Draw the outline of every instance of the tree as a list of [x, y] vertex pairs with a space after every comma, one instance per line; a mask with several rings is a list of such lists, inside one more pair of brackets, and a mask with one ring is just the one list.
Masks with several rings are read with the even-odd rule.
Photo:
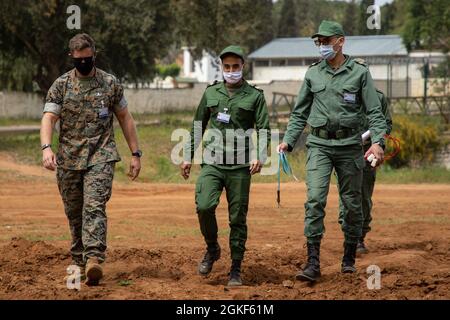
[[447, 0], [433, 0], [427, 1], [413, 0], [405, 1], [406, 15], [402, 30], [402, 35], [406, 46], [408, 50], [415, 49], [438, 49], [448, 53], [450, 49], [450, 8]]
[[296, 10], [295, 5], [293, 0], [283, 0], [280, 15], [280, 19], [278, 25], [278, 34], [277, 32], [278, 37], [299, 37], [299, 28], [297, 23], [296, 14]]
[[247, 52], [251, 52], [272, 39], [273, 35], [272, 26], [272, 0], [259, 0], [256, 5], [254, 0], [206, 0], [202, 1], [182, 0], [172, 0], [171, 5], [174, 14], [176, 27], [176, 38], [179, 46], [189, 46], [194, 56], [199, 57], [204, 50], [216, 55], [225, 47], [231, 44], [241, 45]]
[[347, 36], [348, 35], [354, 35], [358, 34], [357, 26], [358, 22], [358, 17], [357, 13], [358, 9], [356, 2], [353, 0], [351, 2], [347, 4], [344, 14], [343, 21], [342, 25]]
[[38, 86], [41, 92], [46, 92], [52, 83], [59, 75], [72, 68], [68, 54], [68, 40], [78, 32], [87, 32], [96, 40], [98, 51], [97, 65], [121, 79], [131, 82], [136, 82], [150, 78], [154, 73], [154, 59], [164, 55], [171, 42], [170, 17], [169, 4], [164, 0], [147, 1], [143, 0], [89, 0], [77, 1], [77, 5], [81, 8], [81, 30], [69, 30], [66, 26], [66, 19], [70, 16], [66, 13], [67, 7], [73, 3], [68, 0], [45, 0], [37, 1], [15, 0], [2, 0], [0, 6], [0, 70], [2, 87], [18, 89], [30, 88], [30, 81], [24, 73], [20, 76], [28, 85], [21, 85], [17, 79], [8, 75], [7, 69], [17, 65], [17, 61], [24, 61], [31, 78]]

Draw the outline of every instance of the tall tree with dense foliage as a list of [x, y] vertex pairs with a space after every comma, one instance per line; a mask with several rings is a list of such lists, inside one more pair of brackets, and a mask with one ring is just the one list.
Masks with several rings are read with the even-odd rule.
[[143, 0], [90, 0], [76, 1], [81, 10], [81, 30], [71, 30], [67, 28], [66, 21], [70, 15], [65, 11], [74, 2], [67, 0], [46, 0], [36, 1], [14, 0], [1, 0], [0, 7], [0, 83], [2, 88], [22, 90], [31, 88], [31, 81], [35, 82], [41, 92], [46, 92], [54, 80], [72, 66], [68, 54], [68, 41], [77, 32], [87, 32], [96, 40], [98, 49], [98, 65], [122, 79], [131, 82], [136, 82], [150, 78], [154, 74], [154, 58], [164, 56], [172, 41], [169, 4], [164, 0], [147, 1]]
[[182, 45], [191, 47], [193, 53], [197, 56], [201, 55], [202, 51], [204, 50], [217, 54], [225, 47], [230, 44], [239, 44], [249, 52], [270, 41], [273, 37], [272, 12], [272, 0], [260, 0], [256, 2], [251, 0], [206, 0], [202, 1], [182, 0], [172, 0], [171, 5], [174, 16], [174, 22], [176, 26], [176, 37], [181, 47]]

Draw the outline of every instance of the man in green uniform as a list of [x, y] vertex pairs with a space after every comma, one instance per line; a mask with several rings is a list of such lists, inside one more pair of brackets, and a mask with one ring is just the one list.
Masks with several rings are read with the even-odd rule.
[[229, 46], [220, 53], [224, 82], [217, 82], [212, 85], [208, 86], [195, 113], [190, 142], [186, 147], [185, 160], [181, 166], [181, 174], [186, 180], [189, 176], [194, 152], [202, 139], [205, 130], [209, 122], [210, 128], [205, 136], [204, 151], [200, 175], [197, 181], [195, 195], [196, 207], [201, 231], [207, 245], [206, 252], [199, 266], [199, 273], [206, 276], [211, 272], [214, 262], [220, 258], [220, 247], [218, 241], [218, 229], [215, 213], [223, 188], [226, 190], [228, 204], [230, 233], [229, 241], [232, 263], [228, 285], [232, 286], [241, 285], [242, 281], [240, 275], [241, 265], [244, 255], [247, 236], [247, 227], [246, 220], [248, 208], [251, 175], [260, 172], [263, 160], [259, 155], [264, 153], [264, 150], [259, 150], [258, 155], [254, 158], [250, 137], [251, 129], [256, 128], [259, 142], [265, 139], [265, 143], [258, 143], [267, 148], [268, 138], [270, 133], [268, 112], [263, 92], [247, 83], [242, 76], [244, 65], [244, 52], [239, 46]]
[[[95, 67], [95, 42], [88, 34], [78, 34], [69, 41], [69, 47], [75, 68], [56, 79], [48, 92], [44, 108], [41, 129], [41, 138], [44, 167], [50, 170], [57, 170], [57, 181], [72, 235], [71, 253], [74, 264], [80, 267], [82, 278], [87, 278], [87, 285], [97, 285], [103, 274], [101, 263], [105, 261], [107, 222], [105, 209], [111, 193], [115, 162], [120, 161], [114, 138], [113, 113], [117, 117], [132, 153], [129, 176], [134, 180], [138, 175], [141, 167], [140, 160], [141, 153], [138, 149], [138, 142], [134, 121], [127, 107], [127, 102], [123, 94], [123, 87], [115, 77]], [[58, 119], [60, 123], [59, 145], [56, 157], [51, 146], [53, 128]]]
[[344, 32], [340, 24], [330, 21], [322, 21], [318, 33], [312, 35], [323, 59], [310, 67], [307, 72], [289, 121], [288, 127], [282, 143], [277, 147], [280, 152], [291, 151], [307, 123], [311, 126], [311, 133], [307, 139], [307, 161], [306, 165], [307, 177], [307, 200], [305, 204], [305, 234], [307, 241], [308, 262], [305, 268], [296, 275], [299, 280], [314, 281], [320, 276], [320, 264], [319, 260], [321, 239], [325, 230], [324, 223], [325, 209], [332, 170], [335, 169], [339, 178], [339, 190], [344, 208], [342, 229], [345, 237], [341, 271], [345, 273], [357, 271], [354, 267], [357, 241], [361, 238], [362, 226], [361, 193], [362, 171], [364, 164], [364, 156], [362, 147], [360, 123], [363, 116], [367, 116], [373, 144], [365, 155], [372, 154], [378, 159], [378, 164], [382, 163], [384, 152], [380, 144], [384, 144], [383, 137], [386, 131], [386, 125], [372, 79], [367, 67], [341, 52], [345, 41]]
[[[373, 203], [372, 198], [376, 177], [376, 170], [372, 168], [369, 162], [366, 162], [363, 171], [363, 176], [361, 193], [362, 199], [362, 206], [363, 220], [362, 235], [358, 242], [356, 250], [357, 254], [365, 254], [369, 252], [365, 245], [365, 236], [371, 229], [370, 224], [372, 220], [371, 212]], [[386, 121], [387, 130], [387, 134], [390, 134], [392, 127], [392, 120], [387, 100], [383, 92], [377, 89], [377, 94], [382, 107], [382, 111]], [[339, 223], [342, 224], [344, 220], [344, 209], [341, 197], [340, 199], [339, 206]], [[364, 152], [367, 152], [372, 143], [370, 138], [369, 138], [363, 142]], [[362, 126], [364, 132], [369, 130], [369, 123], [367, 117], [365, 117]]]

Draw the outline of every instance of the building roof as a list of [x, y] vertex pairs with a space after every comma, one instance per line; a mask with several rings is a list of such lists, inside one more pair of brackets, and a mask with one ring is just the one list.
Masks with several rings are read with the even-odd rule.
[[[344, 45], [344, 53], [353, 56], [363, 57], [378, 56], [406, 56], [408, 53], [399, 35], [370, 35], [366, 36], [349, 36], [345, 37], [346, 41]], [[275, 39], [253, 52], [247, 57], [250, 59], [266, 59], [289, 58], [317, 58], [319, 55], [318, 49], [314, 44], [312, 38], [281, 38]]]

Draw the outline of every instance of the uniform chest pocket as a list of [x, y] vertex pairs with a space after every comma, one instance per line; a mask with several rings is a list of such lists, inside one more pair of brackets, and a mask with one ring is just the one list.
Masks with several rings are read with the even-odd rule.
[[217, 99], [208, 99], [206, 105], [206, 106], [209, 110], [211, 114], [211, 116], [217, 116], [217, 115], [219, 111], [219, 100]]
[[342, 96], [343, 98], [343, 102], [346, 104], [355, 105], [359, 104], [360, 99], [359, 98], [359, 88], [353, 85], [344, 85], [343, 88]]
[[112, 95], [106, 92], [96, 92], [91, 96], [87, 98], [89, 102], [89, 108], [91, 112], [91, 120], [95, 120], [102, 121], [108, 120], [112, 115]]
[[325, 92], [325, 88], [326, 88], [325, 84], [319, 83], [314, 83], [311, 87], [311, 92], [315, 95], [319, 95]]
[[61, 114], [61, 118], [69, 123], [74, 123], [77, 121], [81, 114], [82, 110], [82, 105], [83, 101], [81, 96], [75, 95], [66, 94], [64, 98], [62, 103]]
[[245, 124], [246, 129], [252, 125], [254, 117], [255, 112], [255, 108], [253, 103], [249, 102], [241, 102], [236, 105], [236, 108], [234, 108], [235, 112], [235, 116], [238, 121], [243, 125]]

